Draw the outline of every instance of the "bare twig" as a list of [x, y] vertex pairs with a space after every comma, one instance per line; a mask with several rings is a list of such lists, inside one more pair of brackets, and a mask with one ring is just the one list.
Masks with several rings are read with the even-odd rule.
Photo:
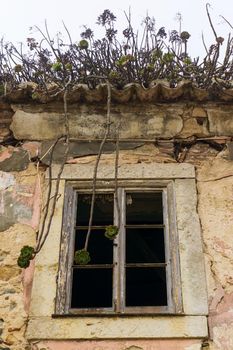
[[207, 47], [205, 43], [203, 31], [202, 33], [202, 42], [205, 49], [207, 55], [208, 55], [208, 51]]
[[118, 124], [116, 131], [116, 148], [115, 165], [115, 186], [114, 193], [116, 205], [117, 211], [117, 226], [119, 230], [121, 222], [120, 212], [120, 208], [118, 194], [118, 172], [119, 154], [119, 131], [120, 127]]
[[221, 18], [229, 25], [232, 30], [233, 28], [233, 26], [231, 24], [224, 16], [220, 15]]
[[51, 195], [52, 187], [52, 166], [53, 154], [56, 146], [58, 142], [62, 137], [59, 137], [53, 144], [51, 148], [50, 158], [49, 163], [48, 174], [49, 172], [49, 179], [47, 195], [46, 203], [44, 209], [45, 207], [45, 214], [44, 214], [42, 222], [40, 231], [38, 235], [37, 242], [35, 249], [35, 254], [38, 253], [44, 233], [46, 222], [48, 216], [50, 199]]
[[[69, 148], [69, 126], [67, 110], [67, 95], [68, 83], [64, 87], [65, 91], [63, 97], [64, 106], [65, 128], [65, 135], [66, 149], [64, 155], [57, 177], [54, 194], [51, 198], [52, 184], [52, 168], [53, 154], [58, 141], [64, 138], [64, 136], [58, 138], [53, 145], [51, 149], [49, 167], [49, 184], [46, 203], [44, 210], [45, 212], [42, 223], [42, 226], [38, 236], [37, 243], [35, 249], [35, 254], [39, 253], [43, 246], [49, 234], [53, 216], [55, 211], [56, 203], [59, 197], [59, 186], [62, 173], [68, 156]], [[50, 204], [52, 201], [51, 208], [50, 210]], [[47, 221], [47, 226], [45, 230], [45, 228]]]
[[215, 38], [217, 42], [218, 37], [212, 22], [211, 17], [209, 11], [209, 9], [207, 9], [211, 6], [208, 2], [206, 5], [206, 10], [208, 18], [210, 25], [215, 37]]
[[111, 100], [111, 88], [110, 84], [108, 80], [106, 80], [107, 84], [107, 89], [108, 93], [107, 100], [107, 111], [106, 118], [105, 131], [103, 139], [100, 145], [99, 151], [97, 157], [94, 169], [93, 178], [92, 198], [89, 219], [88, 230], [85, 242], [84, 249], [87, 250], [89, 240], [92, 226], [93, 216], [94, 210], [95, 196], [96, 190], [97, 174], [99, 162], [100, 160], [104, 145], [108, 137], [110, 132], [111, 120], [110, 116]]
[[[35, 253], [38, 254], [42, 248], [49, 234], [51, 225], [55, 210], [58, 197], [59, 194], [58, 194], [61, 176], [62, 173], [67, 159], [67, 157], [69, 150], [69, 144], [67, 144], [65, 154], [64, 152], [64, 157], [59, 170], [57, 177], [55, 189], [52, 201], [52, 203], [50, 211], [49, 210], [49, 203], [51, 199], [49, 195], [47, 198], [48, 198], [48, 205], [46, 209], [45, 216], [47, 218], [49, 212], [49, 216], [47, 225], [46, 230], [41, 231], [40, 239], [38, 240], [37, 245], [35, 249]], [[51, 192], [52, 184], [50, 184], [49, 189], [50, 187], [50, 194]], [[50, 182], [51, 183], [51, 177], [49, 180]], [[42, 221], [45, 222], [45, 221], [46, 220]]]

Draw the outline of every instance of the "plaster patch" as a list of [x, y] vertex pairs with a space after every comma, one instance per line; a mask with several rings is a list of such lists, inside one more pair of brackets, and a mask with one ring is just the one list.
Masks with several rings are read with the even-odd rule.
[[4, 190], [15, 184], [15, 179], [14, 175], [1, 171], [0, 172], [0, 191], [3, 190]]

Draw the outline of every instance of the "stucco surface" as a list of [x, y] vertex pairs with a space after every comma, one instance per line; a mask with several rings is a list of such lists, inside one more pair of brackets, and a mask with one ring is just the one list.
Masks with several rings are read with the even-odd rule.
[[116, 339], [123, 338], [127, 339], [134, 338], [138, 339], [149, 338], [204, 338], [207, 336], [207, 324], [205, 316], [172, 316], [168, 317], [160, 316], [149, 317], [151, 316], [126, 317], [122, 318], [114, 317], [109, 318], [104, 316], [100, 318], [90, 317], [81, 317], [59, 318], [53, 319], [49, 317], [31, 317], [29, 323], [27, 330], [27, 339], [66, 339], [70, 340], [75, 339]]
[[[165, 137], [171, 137], [180, 133], [183, 127], [183, 122], [181, 117], [183, 109], [179, 108], [174, 109], [161, 106], [160, 108], [155, 106], [151, 107], [146, 105], [145, 106], [137, 105], [137, 107], [126, 107], [113, 109], [111, 114], [113, 121], [121, 123], [120, 138], [149, 138], [158, 136], [163, 133]], [[19, 109], [17, 109], [13, 117], [11, 128], [14, 134], [17, 139], [37, 140], [51, 140], [63, 135], [65, 132], [64, 118], [61, 113], [51, 112], [32, 113]], [[97, 139], [104, 135], [104, 131], [105, 115], [103, 111], [87, 108], [84, 106], [72, 113], [69, 113], [69, 119], [70, 137], [77, 138], [83, 139], [88, 138]], [[110, 137], [114, 137], [115, 131], [112, 129], [110, 133]], [[90, 125], [95, 125], [95, 128], [91, 128]]]
[[217, 157], [217, 158], [205, 164], [199, 169], [198, 174], [199, 211], [201, 222], [207, 275], [209, 306], [209, 313], [210, 335], [214, 342], [211, 349], [219, 349], [228, 350], [233, 348], [233, 314], [232, 310], [233, 300], [233, 239], [232, 231], [233, 223], [233, 162], [226, 160]]
[[[48, 188], [42, 183], [46, 168], [35, 166], [39, 158], [43, 158], [41, 140], [51, 140], [64, 132], [64, 121], [61, 105], [21, 105], [0, 107], [10, 111], [14, 121], [11, 126], [14, 136], [21, 142], [15, 147], [6, 145], [0, 149], [0, 229], [0, 349], [11, 350], [105, 350], [109, 349], [124, 350], [200, 350], [202, 342], [212, 350], [233, 350], [233, 315], [232, 311], [233, 299], [233, 230], [233, 161], [226, 144], [232, 141], [233, 134], [232, 105], [209, 103], [186, 103], [149, 105], [135, 103], [119, 106], [113, 105], [113, 121], [122, 121], [121, 138], [147, 142], [138, 148], [121, 150], [119, 158], [119, 177], [123, 179], [133, 176], [139, 179], [144, 178], [179, 178], [176, 182], [176, 188], [179, 201], [177, 208], [177, 224], [180, 241], [180, 262], [181, 268], [184, 311], [191, 316], [181, 317], [143, 318], [125, 319], [122, 323], [115, 319], [52, 319], [56, 290], [64, 184], [64, 179], [92, 179], [96, 155], [84, 156], [77, 155], [74, 151], [68, 160], [64, 172], [50, 234], [43, 249], [36, 258], [32, 302], [30, 307], [34, 260], [26, 271], [19, 270], [16, 262], [22, 245], [34, 245], [43, 206], [40, 201]], [[73, 138], [89, 140], [101, 138], [105, 116], [105, 105], [74, 105], [69, 110], [70, 124]], [[98, 177], [114, 178], [114, 165], [115, 155], [113, 146], [112, 154], [103, 154]], [[208, 311], [209, 335], [207, 331], [205, 315]], [[131, 163], [133, 171], [130, 175], [126, 170]], [[54, 166], [53, 178], [57, 177], [58, 169]], [[179, 186], [186, 181], [185, 191]], [[173, 163], [177, 165], [176, 171], [171, 170]], [[95, 123], [95, 130], [89, 127], [90, 123]], [[202, 263], [204, 250], [205, 271]], [[161, 339], [161, 333], [163, 338], [170, 337], [174, 339]], [[197, 196], [193, 187], [197, 187]], [[193, 249], [187, 251], [187, 245]], [[208, 294], [206, 299], [206, 281]], [[198, 271], [199, 279], [194, 274]], [[114, 129], [111, 136], [115, 138]], [[194, 169], [191, 164], [195, 166], [196, 180]], [[195, 318], [194, 314], [202, 315]], [[190, 198], [188, 204], [186, 198]]]
[[[39, 224], [40, 208], [40, 203], [39, 176], [34, 165], [28, 165], [27, 169], [19, 172], [0, 172], [0, 321], [0, 349], [13, 349], [20, 350], [25, 349], [26, 345], [25, 332], [26, 329], [31, 293], [32, 276], [33, 266], [24, 271], [17, 266], [17, 260], [21, 248], [25, 245], [35, 246], [36, 232]], [[32, 273], [28, 274], [29, 270]]]

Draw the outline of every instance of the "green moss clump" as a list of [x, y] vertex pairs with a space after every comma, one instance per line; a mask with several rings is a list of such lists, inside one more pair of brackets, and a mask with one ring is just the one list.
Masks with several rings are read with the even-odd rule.
[[74, 260], [76, 264], [81, 265], [87, 265], [91, 260], [89, 252], [84, 249], [80, 250], [77, 250], [74, 255]]
[[110, 226], [106, 226], [105, 231], [105, 237], [111, 240], [115, 239], [115, 238], [117, 235], [119, 231], [118, 227], [113, 225], [108, 225]]

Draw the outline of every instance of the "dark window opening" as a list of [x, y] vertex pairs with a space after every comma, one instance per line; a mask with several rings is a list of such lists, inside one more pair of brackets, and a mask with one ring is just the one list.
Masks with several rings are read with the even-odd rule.
[[[105, 194], [96, 194], [95, 197], [94, 210], [92, 226], [99, 225], [113, 225], [113, 193], [107, 193]], [[78, 194], [77, 219], [77, 225], [82, 226], [88, 226], [89, 220], [90, 211], [92, 195], [87, 193], [83, 194]]]
[[164, 235], [163, 215], [162, 192], [146, 192], [144, 193], [126, 193], [126, 283], [126, 306], [156, 306], [167, 305], [167, 294], [166, 269]]
[[131, 192], [133, 193], [126, 193], [126, 224], [163, 224], [163, 217], [162, 196], [162, 192], [143, 192], [137, 193]]
[[[107, 308], [112, 307], [112, 278], [113, 256], [113, 243], [104, 236], [105, 226], [113, 224], [113, 193], [99, 194], [97, 192], [95, 199], [93, 219], [92, 229], [88, 244], [88, 249], [91, 259], [90, 264], [82, 266], [73, 265], [72, 287], [71, 308]], [[75, 233], [75, 251], [80, 250], [84, 248], [88, 229], [90, 211], [92, 195], [88, 193], [77, 193], [77, 211]]]
[[91, 269], [73, 268], [73, 278], [72, 299], [71, 308], [105, 308], [112, 307], [112, 269]]
[[[117, 307], [118, 312], [126, 312], [128, 307], [148, 307], [167, 306], [167, 269], [165, 237], [165, 227], [163, 217], [163, 202], [162, 191], [124, 192], [119, 191], [119, 199], [121, 211], [126, 210], [121, 217], [125, 217], [125, 222], [121, 223], [122, 230], [118, 233], [122, 238], [115, 241], [108, 240], [104, 235], [106, 225], [116, 224], [114, 217], [114, 193], [96, 193], [92, 229], [88, 246], [91, 259], [90, 264], [80, 266], [73, 264], [72, 271], [71, 309], [96, 309]], [[91, 201], [92, 194], [88, 193], [77, 193], [77, 209], [75, 229], [75, 251], [84, 248], [88, 227]], [[124, 284], [121, 278], [117, 277], [116, 271], [120, 274], [124, 274]], [[118, 247], [113, 255], [114, 247]], [[124, 304], [125, 310], [121, 309]]]
[[167, 305], [166, 286], [166, 274], [164, 268], [151, 268], [146, 267], [142, 268], [126, 268], [126, 306], [162, 306]]
[[165, 255], [164, 238], [164, 234], [163, 229], [157, 228], [153, 228], [147, 227], [149, 228], [134, 228], [126, 230], [126, 263], [165, 263]]

